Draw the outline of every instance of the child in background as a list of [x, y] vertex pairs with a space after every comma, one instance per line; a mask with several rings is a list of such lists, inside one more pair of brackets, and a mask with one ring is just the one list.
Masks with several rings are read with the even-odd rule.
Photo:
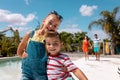
[[46, 70], [47, 62], [47, 58], [44, 42], [45, 38], [45, 34], [51, 30], [56, 31], [58, 27], [62, 21], [62, 16], [57, 13], [56, 11], [53, 11], [48, 14], [48, 15], [43, 21], [41, 26], [40, 29], [30, 32], [27, 32], [27, 33], [23, 38], [19, 45], [17, 51], [17, 53], [22, 59], [23, 57], [22, 62], [22, 79], [20, 80], [48, 80]]
[[[48, 53], [47, 69], [48, 80], [74, 80], [71, 75], [70, 72], [74, 72], [72, 73], [80, 80], [88, 80], [84, 73], [77, 67], [73, 64], [69, 57], [65, 54], [62, 54], [60, 51], [61, 48], [63, 43], [61, 42], [61, 38], [59, 34], [57, 32], [53, 31], [49, 32], [46, 34], [45, 44], [46, 48], [46, 49]], [[67, 67], [67, 71], [65, 72], [62, 71], [61, 66], [65, 66]]]

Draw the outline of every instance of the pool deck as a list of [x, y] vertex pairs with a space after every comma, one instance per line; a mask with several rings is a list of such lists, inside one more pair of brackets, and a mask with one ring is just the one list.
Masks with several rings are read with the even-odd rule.
[[[120, 68], [120, 55], [101, 55], [100, 57], [100, 61], [96, 61], [95, 55], [89, 55], [89, 60], [86, 61], [84, 57], [84, 54], [82, 53], [69, 53], [69, 56], [76, 66], [83, 71], [88, 78], [88, 80], [120, 80], [120, 74], [118, 74], [118, 72], [120, 73], [120, 71], [117, 69]], [[76, 80], [78, 80], [73, 74], [72, 74], [75, 79]]]
[[[76, 60], [77, 60], [83, 57], [84, 57], [84, 53], [83, 52], [80, 52], [76, 53], [64, 53], [67, 54], [73, 61]], [[119, 58], [120, 60], [120, 55], [105, 55], [101, 54], [100, 57], [103, 58]], [[89, 55], [89, 57], [95, 57], [95, 55]]]

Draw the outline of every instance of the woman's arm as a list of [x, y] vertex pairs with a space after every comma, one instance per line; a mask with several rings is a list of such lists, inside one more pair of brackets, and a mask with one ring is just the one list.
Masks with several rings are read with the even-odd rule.
[[88, 42], [91, 50], [93, 47], [93, 46], [90, 42], [89, 40]]
[[84, 73], [78, 68], [74, 70], [73, 73], [79, 80], [88, 80], [88, 79]]
[[26, 56], [25, 50], [30, 36], [30, 32], [27, 32], [26, 34], [21, 41], [18, 46], [17, 51], [17, 55], [23, 58], [27, 57]]

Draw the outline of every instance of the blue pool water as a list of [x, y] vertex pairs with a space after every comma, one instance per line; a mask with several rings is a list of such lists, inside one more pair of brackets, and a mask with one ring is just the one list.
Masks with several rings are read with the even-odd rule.
[[0, 58], [0, 80], [20, 80], [21, 74], [21, 59], [17, 57], [13, 57], [15, 58]]

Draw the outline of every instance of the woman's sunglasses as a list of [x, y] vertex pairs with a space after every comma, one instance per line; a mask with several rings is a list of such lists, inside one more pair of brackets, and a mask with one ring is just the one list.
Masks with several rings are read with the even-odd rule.
[[48, 14], [56, 14], [54, 15], [58, 16], [58, 17], [62, 22], [63, 17], [60, 15], [55, 11], [52, 11]]

